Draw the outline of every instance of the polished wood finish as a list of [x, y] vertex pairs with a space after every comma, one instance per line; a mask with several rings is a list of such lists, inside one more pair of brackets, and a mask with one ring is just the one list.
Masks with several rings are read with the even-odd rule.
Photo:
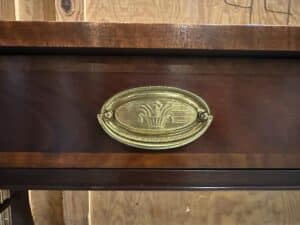
[[18, 188], [41, 189], [62, 189], [85, 190], [179, 190], [232, 189], [289, 189], [300, 189], [300, 170], [235, 170], [229, 169], [225, 170], [183, 169], [113, 169], [0, 169], [0, 187], [7, 188], [13, 187]]
[[[0, 167], [47, 168], [210, 168], [298, 168], [300, 160], [299, 146], [300, 142], [299, 135], [300, 91], [299, 63], [298, 59], [215, 58], [197, 57], [159, 57], [127, 56], [125, 62], [123, 57], [71, 56], [26, 56], [4, 56], [0, 57], [1, 91], [0, 99], [2, 106], [0, 113], [2, 127], [1, 134]], [[204, 98], [208, 103], [215, 118], [211, 126], [203, 137], [191, 144], [174, 150], [156, 152], [137, 150], [114, 141], [102, 130], [96, 119], [96, 115], [105, 101], [114, 94], [124, 89], [146, 85], [161, 85], [174, 86], [191, 91]]]
[[193, 25], [141, 24], [112, 24], [90, 23], [71, 23], [31, 22], [0, 22], [0, 47], [57, 47], [80, 48], [99, 48], [105, 49], [109, 48], [136, 49], [159, 49], [192, 50], [205, 51], [209, 50], [220, 51], [276, 51], [291, 52], [300, 50], [300, 27], [244, 26]]
[[[299, 188], [300, 136], [300, 96], [299, 87], [300, 83], [299, 42], [300, 29], [279, 27], [205, 26], [146, 25], [128, 24], [123, 26], [114, 24], [58, 24], [54, 26], [50, 23], [16, 23], [0, 23], [3, 31], [0, 36], [0, 46], [7, 51], [0, 56], [0, 102], [2, 107], [0, 111], [1, 124], [0, 137], [0, 174], [1, 186], [10, 187], [52, 188], [57, 187], [113, 189], [173, 189], [213, 187], [238, 188], [295, 188]], [[104, 102], [110, 97], [121, 90], [146, 85], [159, 85], [174, 86], [191, 91], [204, 98], [210, 107], [215, 119], [206, 133], [198, 140], [186, 146], [169, 151], [155, 152], [135, 149], [112, 140], [99, 126], [96, 116]], [[181, 50], [206, 51], [210, 56], [191, 54], [182, 55]], [[241, 52], [253, 54], [249, 56], [236, 57]], [[222, 55], [213, 56], [209, 53], [224, 51]], [[169, 50], [174, 50], [172, 55], [163, 55]], [[83, 51], [96, 49], [101, 51], [95, 52]], [[126, 53], [120, 50], [125, 49], [133, 50]], [[132, 48], [143, 51], [138, 54]], [[72, 56], [67, 50], [74, 49]], [[260, 57], [255, 57], [258, 51]], [[31, 38], [24, 36], [31, 34]]]

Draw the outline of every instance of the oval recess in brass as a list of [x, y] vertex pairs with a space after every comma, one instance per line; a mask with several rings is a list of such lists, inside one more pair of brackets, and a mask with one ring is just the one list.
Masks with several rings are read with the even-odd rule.
[[198, 96], [188, 91], [173, 87], [159, 86], [149, 86], [147, 87], [140, 87], [126, 90], [117, 94], [112, 97], [102, 106], [101, 110], [97, 116], [98, 120], [104, 131], [114, 139], [127, 145], [143, 149], [158, 150], [174, 148], [185, 145], [199, 138], [207, 129], [212, 121], [213, 117], [210, 113], [210, 109], [204, 100]]

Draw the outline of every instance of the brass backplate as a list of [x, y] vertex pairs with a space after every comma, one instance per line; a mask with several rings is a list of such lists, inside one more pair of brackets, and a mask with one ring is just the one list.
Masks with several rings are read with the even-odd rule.
[[114, 139], [127, 145], [143, 149], [158, 150], [169, 149], [179, 147], [187, 144], [199, 138], [207, 129], [212, 121], [213, 117], [210, 113], [210, 109], [204, 100], [198, 96], [188, 91], [173, 87], [159, 86], [150, 86], [146, 87], [140, 87], [126, 90], [111, 97], [102, 107], [97, 116], [98, 120], [104, 131]]

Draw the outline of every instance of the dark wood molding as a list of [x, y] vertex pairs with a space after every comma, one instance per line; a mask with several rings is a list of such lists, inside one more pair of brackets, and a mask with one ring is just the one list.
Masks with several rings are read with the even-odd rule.
[[247, 51], [253, 52], [257, 51], [270, 52], [300, 52], [300, 27], [274, 26], [214, 25], [186, 25], [164, 24], [113, 24], [74, 22], [63, 23], [59, 22], [0, 22], [0, 47], [10, 47], [19, 48], [23, 47], [46, 48], [86, 48], [94, 49], [98, 48], [103, 49], [149, 49], [178, 50], [182, 51], [187, 50], [218, 51], [238, 51], [242, 52]]
[[173, 190], [216, 189], [300, 189], [300, 170], [212, 170], [190, 169], [191, 170], [177, 169], [126, 169], [121, 169], [0, 169], [0, 188], [7, 188], [42, 189], [83, 189], [116, 190]]

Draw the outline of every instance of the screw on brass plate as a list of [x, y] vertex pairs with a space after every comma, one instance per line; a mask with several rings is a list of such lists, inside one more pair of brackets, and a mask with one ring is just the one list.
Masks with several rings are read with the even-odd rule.
[[105, 111], [107, 112], [103, 112], [105, 113], [103, 114], [106, 119], [111, 119], [113, 116], [113, 112], [111, 111]]
[[198, 116], [200, 121], [203, 122], [207, 121], [211, 116], [206, 112], [199, 112]]

